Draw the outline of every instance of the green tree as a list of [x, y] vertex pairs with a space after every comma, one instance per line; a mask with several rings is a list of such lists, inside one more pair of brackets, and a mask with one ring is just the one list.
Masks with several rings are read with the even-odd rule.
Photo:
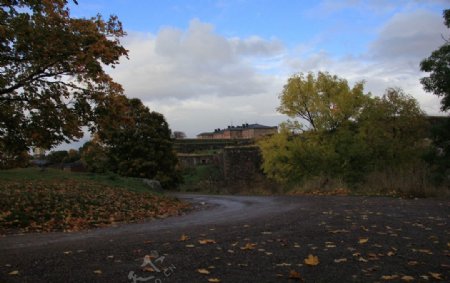
[[[430, 73], [430, 76], [422, 78], [421, 81], [426, 91], [431, 92], [438, 96], [442, 97], [441, 106], [442, 111], [448, 111], [450, 108], [450, 39], [444, 39], [445, 43], [437, 50], [433, 51], [431, 55], [420, 63], [420, 67], [422, 71]], [[444, 21], [447, 28], [450, 28], [450, 9], [448, 9], [443, 12]]]
[[279, 134], [267, 138], [260, 142], [263, 158], [263, 170], [271, 178], [284, 183], [300, 183], [317, 177], [342, 179], [349, 184], [361, 183], [367, 174], [373, 171], [403, 166], [417, 160], [423, 150], [423, 141], [425, 130], [425, 120], [416, 100], [406, 94], [400, 89], [388, 89], [384, 95], [379, 98], [364, 94], [362, 82], [350, 90], [346, 81], [320, 72], [316, 79], [311, 73], [306, 79], [297, 75], [290, 79], [284, 89], [279, 110], [293, 117], [299, 117], [309, 122], [310, 128], [292, 129], [292, 123], [285, 124]]
[[[336, 128], [347, 121], [352, 119], [356, 119], [364, 102], [366, 97], [363, 92], [364, 82], [357, 82], [354, 87], [350, 88], [347, 81], [338, 77], [325, 72], [318, 72], [318, 74], [308, 73], [306, 76], [302, 73], [292, 76], [284, 86], [280, 98], [281, 105], [277, 108], [280, 113], [285, 114], [292, 118], [296, 119], [300, 118], [299, 125], [302, 130], [307, 129], [311, 129], [316, 131], [331, 130]], [[306, 126], [303, 122], [307, 122]]]
[[[177, 159], [172, 147], [171, 132], [168, 125], [163, 115], [155, 112], [151, 112], [139, 99], [129, 99], [123, 96], [113, 103], [102, 110], [111, 114], [109, 116], [101, 114], [105, 119], [99, 124], [98, 138], [105, 151], [108, 158], [108, 169], [123, 176], [140, 177], [156, 179], [166, 188], [170, 188], [176, 186], [179, 181], [179, 175], [176, 169]], [[127, 106], [119, 112], [113, 112], [117, 103]], [[110, 119], [115, 119], [116, 115], [121, 116], [113, 123], [109, 122]]]
[[109, 96], [122, 93], [122, 87], [113, 81], [111, 77], [105, 73], [104, 66], [114, 67], [127, 52], [120, 44], [119, 40], [124, 34], [121, 23], [113, 16], [105, 21], [100, 15], [89, 19], [71, 17], [67, 0], [46, 0], [42, 1], [22, 0], [12, 0], [0, 2], [0, 151], [2, 156], [10, 156], [34, 146], [48, 149], [64, 141], [76, 140], [82, 136], [81, 126], [89, 125], [93, 120], [96, 106]]

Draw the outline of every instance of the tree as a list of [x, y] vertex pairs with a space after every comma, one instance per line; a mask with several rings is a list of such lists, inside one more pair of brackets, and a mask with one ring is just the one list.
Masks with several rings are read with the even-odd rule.
[[[427, 92], [431, 92], [438, 96], [442, 96], [441, 105], [441, 111], [448, 111], [450, 108], [450, 75], [450, 38], [445, 40], [445, 43], [437, 50], [433, 51], [431, 55], [420, 63], [420, 67], [422, 71], [430, 73], [430, 76], [422, 78], [421, 82]], [[443, 13], [445, 24], [450, 29], [450, 9], [446, 9]]]
[[[163, 115], [155, 112], [151, 112], [139, 99], [129, 99], [123, 96], [117, 97], [117, 101], [112, 100], [110, 105], [107, 105], [101, 110], [110, 115], [99, 114], [105, 118], [99, 123], [98, 134], [98, 144], [104, 148], [108, 161], [108, 170], [112, 171], [124, 176], [139, 177], [157, 179], [165, 188], [174, 187], [179, 181], [179, 176], [176, 169], [177, 159], [172, 147], [171, 132]], [[125, 107], [119, 112], [114, 112], [116, 103]], [[111, 119], [116, 121], [113, 124]], [[117, 115], [121, 116], [117, 119]]]
[[299, 126], [304, 130], [308, 128], [316, 131], [329, 130], [334, 129], [349, 120], [356, 119], [360, 109], [364, 103], [365, 97], [363, 92], [364, 82], [356, 83], [354, 87], [350, 88], [347, 81], [325, 72], [318, 72], [318, 74], [308, 73], [306, 76], [302, 73], [292, 76], [284, 87], [280, 97], [281, 104], [278, 110], [280, 113], [285, 114], [292, 118], [300, 118], [308, 123], [307, 127], [300, 122]]
[[416, 100], [397, 88], [387, 89], [383, 97], [372, 97], [368, 94], [364, 94], [362, 82], [350, 90], [345, 80], [320, 72], [316, 79], [311, 73], [306, 79], [297, 75], [290, 79], [284, 89], [279, 110], [293, 117], [300, 117], [309, 122], [310, 128], [292, 131], [291, 123], [283, 127], [281, 132], [260, 142], [263, 158], [263, 169], [270, 178], [280, 182], [298, 184], [319, 177], [326, 181], [333, 178], [344, 180], [348, 184], [352, 185], [363, 181], [367, 174], [373, 171], [397, 168], [408, 165], [419, 159], [423, 149], [423, 140], [425, 132], [425, 120]]
[[177, 139], [184, 139], [186, 138], [186, 134], [184, 132], [180, 131], [174, 131], [172, 135], [172, 138]]
[[122, 94], [122, 87], [113, 81], [111, 77], [104, 72], [104, 66], [114, 67], [118, 63], [121, 56], [127, 55], [127, 51], [120, 45], [119, 39], [125, 34], [117, 17], [113, 16], [106, 21], [99, 15], [91, 19], [71, 18], [67, 0], [46, 0], [42, 1], [22, 0], [1, 1], [0, 8], [0, 151], [3, 155], [10, 156], [34, 146], [47, 149], [64, 141], [75, 140], [83, 136], [81, 126], [92, 125], [96, 108], [106, 97]]

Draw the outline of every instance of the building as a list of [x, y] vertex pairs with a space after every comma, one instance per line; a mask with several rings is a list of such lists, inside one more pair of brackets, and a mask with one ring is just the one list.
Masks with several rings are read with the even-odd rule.
[[277, 133], [278, 129], [276, 126], [270, 127], [272, 126], [266, 126], [258, 124], [243, 124], [240, 126], [229, 126], [225, 129], [215, 129], [214, 132], [207, 132], [197, 135], [197, 139], [257, 139], [264, 136], [273, 134]]

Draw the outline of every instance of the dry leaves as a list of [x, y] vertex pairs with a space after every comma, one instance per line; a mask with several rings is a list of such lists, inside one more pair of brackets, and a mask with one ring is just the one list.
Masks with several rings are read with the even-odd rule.
[[246, 243], [246, 245], [242, 247], [239, 248], [242, 250], [251, 250], [255, 249], [255, 248], [257, 244], [255, 243]]
[[360, 238], [358, 242], [360, 243], [358, 244], [363, 244], [367, 243], [369, 239], [367, 238]]
[[292, 280], [303, 281], [303, 279], [301, 277], [300, 273], [294, 270], [291, 270], [289, 274], [289, 277], [288, 278]]
[[208, 282], [217, 283], [221, 282], [221, 280], [217, 278], [210, 278], [209, 277]]
[[215, 240], [209, 239], [200, 239], [202, 240], [198, 240], [198, 243], [203, 245], [206, 244], [215, 244], [216, 242]]
[[318, 257], [311, 254], [310, 255], [309, 253], [308, 258], [304, 259], [304, 263], [311, 266], [315, 266], [319, 264], [319, 260]]
[[198, 271], [197, 272], [201, 274], [207, 274], [205, 275], [210, 274], [210, 271], [206, 270], [208, 269], [201, 268], [196, 270]]

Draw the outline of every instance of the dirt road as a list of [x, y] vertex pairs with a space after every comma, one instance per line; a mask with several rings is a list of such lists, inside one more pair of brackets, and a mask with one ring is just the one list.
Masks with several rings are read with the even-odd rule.
[[391, 282], [449, 280], [450, 260], [450, 228], [449, 224], [450, 200], [407, 200], [388, 198], [368, 197], [270, 196], [272, 197], [179, 195], [183, 199], [194, 202], [200, 209], [183, 216], [74, 233], [61, 233], [10, 235], [0, 237], [0, 282], [220, 282], [313, 282]]

